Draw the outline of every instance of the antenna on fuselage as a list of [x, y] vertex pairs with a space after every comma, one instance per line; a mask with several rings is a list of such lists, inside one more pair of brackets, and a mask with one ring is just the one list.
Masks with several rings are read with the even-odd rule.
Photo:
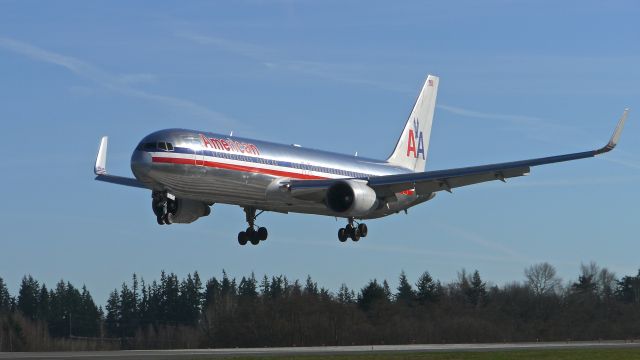
[[354, 156], [357, 157], [358, 156], [358, 152], [356, 151]]
[[229, 136], [232, 137], [233, 135], [233, 131], [231, 131]]

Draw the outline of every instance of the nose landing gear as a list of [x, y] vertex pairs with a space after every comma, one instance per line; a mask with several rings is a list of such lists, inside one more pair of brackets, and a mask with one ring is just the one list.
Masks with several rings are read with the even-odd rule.
[[355, 222], [353, 218], [348, 218], [348, 224], [343, 228], [339, 229], [338, 234], [338, 238], [340, 242], [345, 242], [349, 237], [355, 242], [359, 241], [361, 237], [366, 237], [368, 234], [368, 229], [365, 223], [360, 223], [356, 226], [354, 226], [354, 222]]
[[264, 211], [260, 211], [257, 215], [256, 212], [256, 208], [252, 207], [245, 207], [244, 209], [246, 217], [246, 220], [249, 226], [246, 231], [242, 231], [238, 233], [238, 243], [241, 245], [246, 245], [248, 241], [253, 245], [258, 245], [261, 241], [265, 241], [268, 236], [268, 230], [264, 227], [258, 227], [256, 230], [255, 222], [256, 218]]

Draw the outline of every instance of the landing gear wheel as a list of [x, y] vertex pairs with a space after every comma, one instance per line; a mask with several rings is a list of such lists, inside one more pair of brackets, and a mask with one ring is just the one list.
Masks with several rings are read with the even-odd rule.
[[155, 215], [158, 217], [162, 216], [164, 207], [161, 203], [161, 202], [155, 200], [153, 201], [152, 202], [152, 209]]
[[258, 233], [252, 228], [247, 228], [246, 233], [247, 236], [249, 241], [253, 245], [258, 245], [260, 241], [258, 237]]
[[243, 231], [238, 233], [238, 243], [243, 246], [247, 244], [248, 240], [248, 236], [247, 236], [246, 232]]
[[169, 212], [170, 213], [165, 214], [164, 217], [164, 223], [168, 225], [171, 225], [173, 222], [173, 214]]
[[264, 227], [260, 227], [257, 231], [257, 236], [260, 241], [265, 241], [268, 237], [268, 232], [266, 228]]
[[366, 224], [362, 223], [361, 222], [358, 226], [358, 232], [359, 232], [361, 237], [366, 237], [368, 233], [368, 229]]
[[353, 241], [356, 242], [360, 240], [361, 235], [358, 229], [359, 228], [352, 228], [350, 236]]
[[340, 228], [338, 232], [338, 238], [340, 242], [345, 242], [348, 238], [349, 236], [346, 229], [344, 228]]
[[[252, 243], [254, 245], [258, 245], [261, 241], [265, 241], [268, 237], [268, 230], [264, 227], [256, 227], [255, 222], [256, 218], [265, 210], [263, 210], [256, 214], [257, 209], [254, 207], [244, 207], [244, 210], [248, 227], [244, 233], [247, 239], [244, 241], [245, 245], [247, 241]], [[239, 240], [240, 243], [240, 237]]]
[[157, 223], [161, 225], [166, 224], [173, 224], [173, 216], [176, 210], [176, 206], [175, 197], [171, 196], [165, 191], [164, 192], [158, 191], [153, 191], [152, 194], [152, 208], [153, 212], [157, 219]]

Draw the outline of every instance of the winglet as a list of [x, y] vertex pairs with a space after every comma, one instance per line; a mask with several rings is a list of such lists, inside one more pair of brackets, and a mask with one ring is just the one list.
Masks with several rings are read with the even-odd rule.
[[107, 156], [108, 138], [107, 136], [102, 136], [100, 146], [98, 151], [94, 169], [94, 173], [97, 175], [106, 175], [106, 160]]
[[618, 142], [625, 124], [629, 110], [629, 108], [626, 108], [623, 113], [623, 114], [619, 120], [612, 136], [607, 144], [603, 148], [596, 150], [596, 155], [608, 152], [614, 149]]

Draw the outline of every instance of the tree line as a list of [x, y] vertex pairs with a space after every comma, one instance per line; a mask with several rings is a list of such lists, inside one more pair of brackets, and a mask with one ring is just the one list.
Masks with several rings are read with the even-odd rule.
[[320, 286], [310, 277], [303, 281], [289, 279], [284, 275], [258, 278], [253, 273], [236, 280], [223, 271], [222, 276], [202, 281], [197, 271], [181, 279], [175, 274], [162, 272], [159, 279], [148, 283], [136, 275], [109, 294], [104, 308], [96, 304], [86, 287], [78, 288], [62, 280], [50, 289], [29, 275], [23, 278], [16, 296], [10, 294], [4, 281], [0, 277], [0, 351], [14, 351], [72, 349], [118, 349], [291, 346], [382, 344], [590, 340], [603, 339], [637, 339], [640, 335], [640, 274], [618, 277], [610, 271], [593, 263], [582, 265], [577, 279], [565, 282], [557, 276], [555, 268], [546, 262], [525, 268], [525, 280], [500, 286], [486, 282], [478, 272], [460, 271], [454, 281], [443, 283], [425, 272], [413, 283], [401, 271], [397, 287], [392, 289], [386, 280], [372, 279], [357, 291], [344, 284], [334, 292]]

